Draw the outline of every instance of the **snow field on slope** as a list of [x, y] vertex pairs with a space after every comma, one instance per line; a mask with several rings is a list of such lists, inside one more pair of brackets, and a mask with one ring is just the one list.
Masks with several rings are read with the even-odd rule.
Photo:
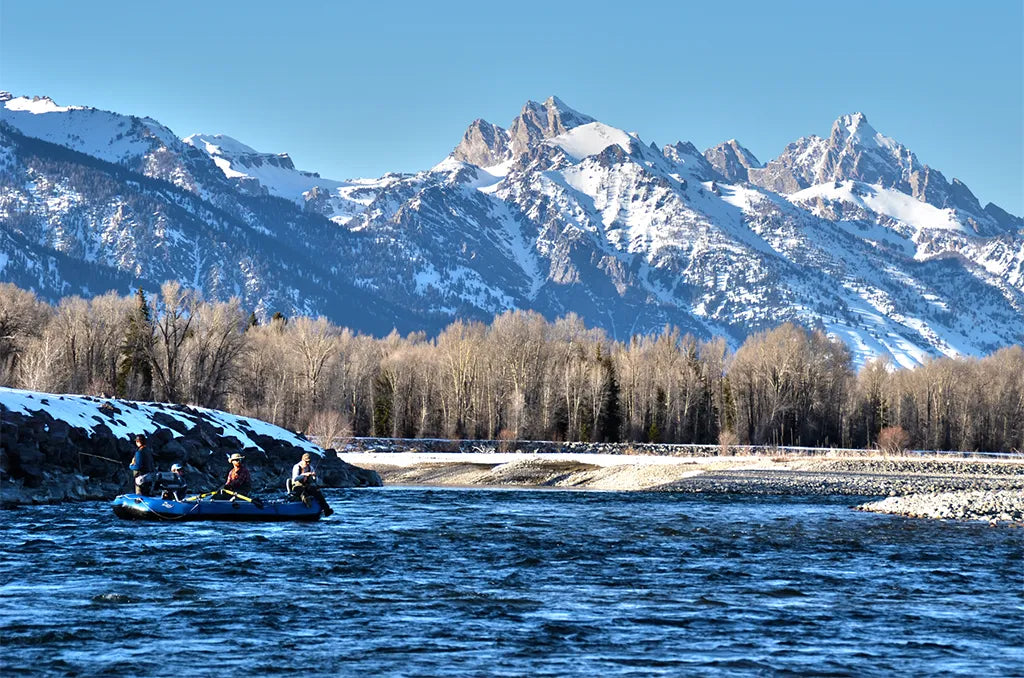
[[946, 230], [969, 233], [965, 226], [956, 219], [952, 209], [941, 209], [898, 191], [852, 181], [843, 181], [837, 189], [834, 182], [820, 184], [794, 193], [787, 196], [790, 201], [796, 204], [809, 202], [817, 198], [840, 201], [856, 205], [867, 210], [897, 219], [917, 231], [927, 229]]
[[620, 146], [624, 151], [629, 152], [633, 139], [630, 135], [623, 131], [598, 122], [592, 122], [572, 129], [561, 135], [548, 139], [545, 143], [561, 148], [568, 155], [576, 161], [599, 153], [609, 146], [614, 145]]

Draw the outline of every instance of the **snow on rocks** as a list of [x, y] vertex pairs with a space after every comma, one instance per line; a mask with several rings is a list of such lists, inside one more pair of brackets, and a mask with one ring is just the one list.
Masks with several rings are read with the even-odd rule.
[[168, 403], [140, 402], [80, 395], [57, 395], [0, 387], [0, 406], [15, 412], [26, 413], [44, 411], [56, 420], [62, 421], [73, 427], [83, 428], [95, 432], [100, 425], [106, 427], [117, 438], [126, 437], [139, 433], [150, 435], [162, 428], [170, 428], [172, 437], [180, 437], [184, 431], [198, 425], [203, 419], [223, 430], [223, 435], [236, 439], [241, 448], [264, 451], [258, 441], [260, 437], [267, 436], [321, 456], [324, 450], [293, 432], [259, 420], [205, 408], [181, 406]]
[[381, 485], [378, 474], [346, 464], [331, 450], [325, 451], [298, 434], [262, 421], [215, 410], [164, 403], [141, 402], [76, 395], [56, 395], [0, 387], [0, 504], [51, 503], [68, 500], [107, 499], [132, 487], [127, 467], [135, 452], [131, 440], [133, 434], [145, 433], [158, 470], [166, 470], [173, 462], [183, 465], [189, 487], [211, 489], [222, 483], [228, 469], [227, 457], [236, 452], [246, 456], [257, 492], [281, 492], [289, 469], [305, 451], [322, 456], [318, 475], [322, 484], [331, 487]]

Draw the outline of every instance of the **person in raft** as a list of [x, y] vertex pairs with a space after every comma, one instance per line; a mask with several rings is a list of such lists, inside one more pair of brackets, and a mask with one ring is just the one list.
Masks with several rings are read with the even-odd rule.
[[315, 498], [322, 508], [324, 517], [330, 516], [334, 511], [330, 508], [316, 482], [316, 472], [312, 465], [312, 456], [308, 453], [304, 453], [300, 461], [293, 466], [290, 482], [288, 488], [291, 494], [302, 501], [308, 507], [311, 498]]
[[172, 499], [178, 501], [182, 501], [187, 493], [187, 483], [184, 477], [182, 464], [176, 463], [170, 467], [170, 478], [164, 479], [161, 484], [162, 494], [162, 499]]
[[250, 472], [244, 464], [245, 457], [238, 453], [233, 453], [229, 459], [232, 467], [227, 476], [223, 489], [245, 495], [250, 494], [252, 489], [252, 482]]
[[129, 468], [133, 473], [135, 493], [148, 497], [152, 488], [152, 475], [155, 469], [152, 454], [146, 445], [147, 440], [145, 435], [139, 434], [133, 439], [137, 449]]

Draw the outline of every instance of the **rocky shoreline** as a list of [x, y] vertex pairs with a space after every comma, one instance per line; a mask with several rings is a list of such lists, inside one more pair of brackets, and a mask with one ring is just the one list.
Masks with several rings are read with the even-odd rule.
[[858, 510], [902, 515], [911, 517], [947, 520], [956, 520], [987, 521], [991, 523], [1008, 522], [1024, 525], [1024, 493], [1020, 490], [1001, 490], [991, 491], [979, 490], [972, 491], [919, 494], [889, 497], [885, 499], [856, 506]]
[[292, 465], [308, 450], [323, 454], [319, 470], [320, 483], [328, 487], [380, 486], [382, 480], [375, 472], [358, 468], [339, 459], [334, 449], [322, 450], [299, 435], [259, 421], [235, 417], [220, 412], [184, 406], [76, 396], [64, 396], [0, 389], [0, 506], [111, 499], [134, 488], [128, 466], [135, 452], [129, 433], [148, 433], [150, 449], [158, 470], [167, 470], [173, 462], [183, 465], [188, 486], [199, 493], [222, 486], [229, 466], [226, 460], [231, 453], [243, 453], [252, 474], [255, 493], [281, 494]]
[[994, 460], [954, 459], [801, 456], [693, 457], [657, 464], [645, 457], [621, 458], [610, 464], [596, 457], [567, 457], [555, 455], [508, 455], [510, 460], [497, 464], [492, 456], [464, 454], [453, 460], [434, 461], [426, 454], [420, 462], [415, 454], [393, 455], [342, 454], [347, 460], [378, 472], [386, 484], [415, 485], [543, 488], [765, 495], [845, 495], [860, 499], [879, 497], [905, 500], [860, 504], [866, 510], [910, 516], [1024, 524], [1024, 460]]

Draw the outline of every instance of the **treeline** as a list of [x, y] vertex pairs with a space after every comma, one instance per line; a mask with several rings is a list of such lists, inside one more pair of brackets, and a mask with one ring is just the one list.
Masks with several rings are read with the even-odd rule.
[[550, 322], [533, 312], [507, 312], [488, 324], [456, 321], [433, 339], [421, 334], [375, 338], [333, 325], [324, 319], [275, 317], [263, 325], [236, 302], [207, 302], [172, 281], [150, 300], [142, 291], [130, 298], [110, 293], [90, 299], [68, 297], [53, 307], [11, 284], [0, 284], [0, 384], [30, 389], [177, 402], [228, 410], [320, 436], [330, 445], [349, 435], [468, 438], [874, 447], [881, 438], [918, 449], [1024, 450], [1024, 348], [1012, 345], [983, 358], [936, 359], [917, 369], [893, 370], [880, 359], [855, 372], [848, 349], [839, 340], [789, 324], [752, 336], [733, 354], [721, 338], [703, 342], [672, 328], [619, 343], [572, 315]]

